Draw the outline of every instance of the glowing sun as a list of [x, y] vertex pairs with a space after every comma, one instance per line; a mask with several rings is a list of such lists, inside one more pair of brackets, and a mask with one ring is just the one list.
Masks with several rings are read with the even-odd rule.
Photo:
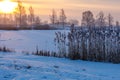
[[17, 6], [17, 2], [13, 2], [10, 0], [4, 0], [0, 2], [0, 12], [5, 13], [12, 13], [15, 9]]

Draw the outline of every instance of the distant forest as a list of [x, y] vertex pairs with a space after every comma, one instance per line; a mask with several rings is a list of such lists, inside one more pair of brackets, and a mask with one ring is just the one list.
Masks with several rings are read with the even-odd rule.
[[[115, 21], [112, 15], [110, 14], [107, 15], [109, 16], [105, 16], [103, 12], [102, 11], [98, 13], [99, 14], [94, 16], [94, 14], [90, 11], [89, 10], [82, 13], [82, 19], [83, 20], [79, 21], [75, 19], [67, 20], [67, 16], [64, 10], [65, 9], [60, 9], [59, 15], [57, 15], [55, 10], [53, 9], [49, 15], [49, 17], [48, 21], [43, 21], [42, 23], [42, 19], [41, 21], [40, 16], [36, 15], [35, 14], [34, 9], [31, 5], [28, 9], [26, 8], [25, 7], [21, 1], [18, 1], [18, 5], [14, 12], [9, 14], [7, 13], [0, 13], [0, 29], [9, 29], [7, 30], [12, 29], [51, 29], [49, 28], [54, 29], [54, 28], [57, 29], [58, 27], [62, 27], [60, 28], [64, 29], [64, 27], [71, 27], [69, 26], [73, 24], [79, 26], [79, 27], [82, 26], [102, 27], [109, 26], [119, 26], [119, 21]], [[81, 22], [81, 25], [79, 25], [79, 22]]]

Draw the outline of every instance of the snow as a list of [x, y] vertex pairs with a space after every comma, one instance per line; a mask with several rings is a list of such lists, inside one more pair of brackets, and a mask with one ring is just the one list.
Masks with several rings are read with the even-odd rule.
[[56, 51], [56, 49], [54, 41], [55, 36], [55, 32], [62, 31], [60, 32], [64, 32], [64, 30], [28, 30], [12, 31], [7, 31], [1, 30], [0, 33], [0, 46], [7, 46], [8, 48], [15, 49], [15, 51], [20, 52], [25, 51], [27, 52], [31, 52], [36, 51], [36, 47], [37, 47], [41, 50], [54, 51]]
[[47, 57], [43, 57], [31, 55], [26, 55], [19, 53], [4, 53], [0, 52], [0, 80], [120, 80], [120, 64], [104, 63], [97, 62], [93, 62], [77, 60], [73, 61], [68, 59], [60, 58]]
[[16, 53], [6, 53], [0, 52], [0, 80], [120, 80], [120, 64], [105, 63], [99, 62], [93, 62], [77, 60], [72, 60], [61, 58], [45, 57], [30, 55], [24, 54], [20, 52], [24, 51], [28, 51], [30, 52], [35, 51], [37, 46], [41, 50], [55, 51], [57, 50], [54, 44], [55, 32], [59, 31], [63, 32], [67, 32], [69, 31], [59, 30], [34, 30], [28, 31], [30, 30], [12, 31], [7, 31], [1, 30], [0, 33], [0, 46], [6, 46], [9, 48], [16, 49], [14, 50], [18, 52]]

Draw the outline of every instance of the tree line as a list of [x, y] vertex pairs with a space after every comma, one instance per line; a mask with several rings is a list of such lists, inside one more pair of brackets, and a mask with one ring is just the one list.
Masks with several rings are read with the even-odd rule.
[[[33, 7], [31, 5], [27, 10], [21, 1], [19, 0], [17, 1], [18, 5], [13, 13], [11, 14], [0, 13], [0, 25], [2, 26], [7, 25], [11, 26], [9, 25], [14, 26], [19, 28], [22, 27], [29, 27], [34, 28], [35, 26], [39, 26], [41, 24], [41, 20], [39, 16], [36, 15]], [[94, 14], [90, 11], [86, 11], [82, 13], [82, 20], [80, 21], [81, 23], [80, 27], [81, 26], [90, 26], [88, 27], [92, 26], [97, 27], [112, 26], [120, 26], [119, 23], [119, 21], [114, 21], [114, 19], [112, 15], [109, 13], [106, 17], [105, 15], [102, 11], [97, 14], [95, 18]], [[49, 26], [51, 23], [52, 27], [58, 27], [62, 26], [64, 30], [64, 27], [66, 27], [66, 25], [72, 25], [70, 24], [78, 25], [79, 23], [80, 22], [76, 19], [72, 19], [68, 20], [67, 18], [68, 18], [64, 9], [60, 9], [59, 15], [57, 15], [57, 12], [55, 10], [56, 9], [51, 10], [51, 14], [49, 15], [49, 19], [50, 23]], [[46, 22], [45, 20], [44, 24], [48, 24], [47, 20]]]
[[90, 11], [86, 11], [82, 13], [81, 27], [82, 26], [95, 27], [103, 27], [107, 26], [111, 27], [116, 26], [120, 26], [119, 23], [119, 21], [116, 21], [114, 25], [114, 18], [113, 17], [109, 12], [108, 16], [105, 16], [103, 12], [102, 11], [97, 14], [96, 18], [94, 18], [94, 14]]
[[[82, 13], [81, 27], [82, 26], [90, 26], [88, 27], [93, 26], [91, 27], [95, 26], [93, 27], [98, 27], [113, 26], [120, 26], [119, 23], [119, 21], [115, 21], [114, 23], [114, 19], [113, 16], [109, 13], [106, 17], [104, 13], [105, 12], [100, 11], [95, 18], [94, 15], [91, 11], [86, 11]], [[72, 25], [70, 24], [78, 25], [79, 23], [79, 21], [75, 19], [72, 19], [67, 21], [67, 17], [65, 13], [64, 9], [62, 9], [60, 10], [60, 14], [57, 16], [56, 12], [53, 8], [52, 13], [50, 16], [50, 21], [52, 25], [53, 23], [53, 26], [57, 24], [58, 26], [58, 24], [62, 24], [63, 27], [65, 24], [69, 24]]]
[[56, 35], [55, 40], [56, 46], [58, 50], [58, 55], [59, 53], [61, 57], [66, 57], [74, 60], [78, 59], [85, 60], [94, 61], [111, 62], [116, 63], [120, 63], [120, 27], [93, 27], [89, 28], [91, 27], [86, 27], [74, 28], [74, 26], [73, 25], [70, 31], [71, 32], [66, 33], [56, 32]]
[[79, 21], [76, 19], [72, 19], [68, 20], [67, 17], [67, 16], [64, 9], [60, 9], [58, 16], [57, 13], [54, 8], [51, 12], [50, 17], [50, 24], [52, 24], [52, 27], [63, 27], [63, 30], [66, 26], [67, 25], [72, 25], [70, 24], [79, 25]]
[[116, 63], [120, 63], [120, 27], [118, 22], [116, 22], [116, 25], [113, 25], [113, 17], [109, 14], [107, 18], [109, 19], [106, 19], [103, 13], [104, 12], [100, 12], [96, 19], [95, 20], [91, 11], [84, 11], [82, 15], [81, 27], [74, 27], [74, 24], [71, 25], [71, 28], [69, 32], [68, 33], [64, 32], [65, 33], [60, 32], [56, 32], [55, 35], [56, 35], [55, 40], [56, 46], [58, 49], [58, 55], [59, 53], [61, 57], [66, 57], [74, 60], [79, 59], [83, 60], [96, 61], [109, 62]]

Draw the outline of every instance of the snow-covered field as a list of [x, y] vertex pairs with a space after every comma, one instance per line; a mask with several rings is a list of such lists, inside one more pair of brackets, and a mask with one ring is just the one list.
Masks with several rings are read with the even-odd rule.
[[79, 61], [81, 60], [74, 61], [62, 58], [44, 57], [30, 55], [26, 55], [15, 53], [1, 53], [0, 51], [0, 80], [120, 80], [120, 64], [103, 63], [95, 62]]
[[37, 56], [31, 55], [27, 55], [20, 52], [24, 51], [29, 51], [31, 52], [36, 50], [36, 46], [38, 46], [40, 50], [48, 50], [55, 51], [57, 50], [54, 44], [54, 39], [56, 30], [51, 30], [53, 31], [48, 30], [44, 31], [45, 30], [38, 31], [34, 30], [30, 31], [24, 30], [22, 31], [0, 31], [0, 46], [5, 46], [9, 48], [15, 49], [18, 52], [16, 53], [6, 53], [0, 52], [0, 80], [120, 80], [120, 64], [104, 63], [83, 61], [79, 60], [74, 61], [67, 59], [62, 58], [44, 57]]
[[29, 30], [13, 31], [2, 31], [4, 30], [0, 31], [0, 46], [5, 46], [9, 48], [15, 49], [17, 52], [26, 51], [33, 52], [31, 51], [36, 51], [36, 49], [37, 45], [39, 49], [42, 50], [47, 50], [56, 51], [56, 48], [54, 43], [55, 33], [56, 32], [60, 31], [63, 32], [65, 31], [63, 30]]

